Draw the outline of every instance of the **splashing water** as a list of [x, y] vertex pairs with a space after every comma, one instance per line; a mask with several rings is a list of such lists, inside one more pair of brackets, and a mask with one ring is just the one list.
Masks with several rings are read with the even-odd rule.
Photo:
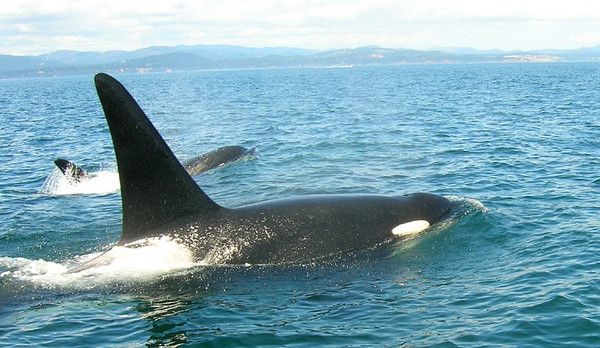
[[[21, 258], [0, 257], [0, 268], [7, 270], [0, 274], [0, 280], [12, 278], [17, 281], [33, 283], [34, 285], [51, 288], [58, 287], [80, 289], [126, 281], [148, 281], [170, 272], [186, 269], [196, 266], [192, 252], [187, 248], [168, 237], [149, 238], [124, 246], [116, 246], [104, 253], [95, 253], [78, 256], [64, 263], [59, 263], [42, 260], [33, 260]], [[107, 262], [75, 273], [67, 273], [69, 269], [98, 257], [101, 257]]]
[[68, 179], [58, 168], [54, 168], [43, 184], [39, 192], [43, 194], [54, 195], [66, 195], [89, 194], [105, 194], [114, 192], [120, 189], [119, 176], [117, 172], [113, 170], [102, 170], [90, 173], [85, 178], [78, 182]]

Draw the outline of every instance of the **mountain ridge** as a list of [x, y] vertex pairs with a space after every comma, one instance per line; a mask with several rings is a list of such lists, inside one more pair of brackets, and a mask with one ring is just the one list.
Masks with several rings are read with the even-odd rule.
[[397, 49], [369, 46], [347, 49], [338, 49], [319, 51], [288, 47], [267, 47], [259, 48], [225, 45], [179, 45], [175, 46], [152, 46], [130, 51], [115, 50], [102, 52], [62, 50], [35, 56], [22, 56], [0, 55], [0, 78], [13, 78], [47, 76], [61, 76], [83, 74], [92, 74], [99, 71], [119, 73], [229, 69], [282, 68], [414, 64], [453, 64], [476, 63], [522, 62], [579, 62], [600, 61], [600, 46], [587, 47], [570, 50], [559, 50], [551, 49], [528, 51], [477, 50], [465, 47], [434, 48], [430, 50]]

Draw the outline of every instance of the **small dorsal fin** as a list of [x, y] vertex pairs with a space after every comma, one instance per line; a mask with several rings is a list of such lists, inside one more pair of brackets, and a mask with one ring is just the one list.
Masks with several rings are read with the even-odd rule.
[[114, 146], [120, 180], [123, 211], [123, 230], [119, 245], [145, 237], [155, 229], [190, 214], [210, 214], [222, 208], [206, 195], [184, 168], [134, 99], [120, 83], [109, 75], [101, 73], [95, 76], [95, 85], [108, 123]]
[[69, 161], [64, 159], [56, 159], [54, 162], [55, 164], [62, 172], [68, 179], [76, 182], [80, 182], [88, 174], [84, 169]]

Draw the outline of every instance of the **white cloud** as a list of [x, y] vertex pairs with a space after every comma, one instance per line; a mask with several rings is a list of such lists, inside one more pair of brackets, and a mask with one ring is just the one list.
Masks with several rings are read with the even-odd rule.
[[600, 44], [600, 2], [577, 0], [562, 2], [516, 0], [490, 1], [460, 0], [442, 2], [435, 0], [373, 0], [369, 1], [313, 0], [274, 1], [210, 0], [191, 1], [55, 0], [41, 2], [30, 0], [21, 0], [4, 3], [0, 16], [0, 54], [39, 54], [61, 49], [89, 50], [134, 49], [152, 45], [201, 44], [231, 44], [249, 46], [290, 46], [321, 49], [373, 45], [422, 49], [439, 46], [468, 46], [478, 48], [524, 49], [545, 48], [574, 48], [579, 46]]

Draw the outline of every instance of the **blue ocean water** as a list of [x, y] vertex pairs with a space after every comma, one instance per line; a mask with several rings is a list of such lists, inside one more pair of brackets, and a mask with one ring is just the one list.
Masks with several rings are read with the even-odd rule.
[[7, 346], [228, 346], [562, 346], [597, 347], [600, 343], [600, 164], [599, 153], [600, 139], [600, 65], [593, 63], [531, 64], [421, 65], [319, 69], [283, 69], [116, 75], [137, 100], [179, 158], [186, 159], [225, 145], [256, 146], [260, 155], [254, 160], [238, 163], [195, 177], [206, 193], [223, 206], [233, 207], [268, 199], [316, 193], [363, 193], [396, 194], [422, 191], [444, 195], [461, 202], [465, 212], [449, 224], [411, 238], [303, 265], [261, 266], [196, 265], [168, 241], [143, 254], [127, 255], [127, 262], [112, 269], [83, 276], [63, 274], [65, 270], [109, 248], [120, 239], [121, 209], [119, 192], [99, 184], [97, 192], [75, 194], [48, 187], [47, 179], [56, 174], [52, 160], [63, 156], [92, 171], [114, 174], [115, 162], [111, 138], [90, 76], [0, 80], [0, 342]]

